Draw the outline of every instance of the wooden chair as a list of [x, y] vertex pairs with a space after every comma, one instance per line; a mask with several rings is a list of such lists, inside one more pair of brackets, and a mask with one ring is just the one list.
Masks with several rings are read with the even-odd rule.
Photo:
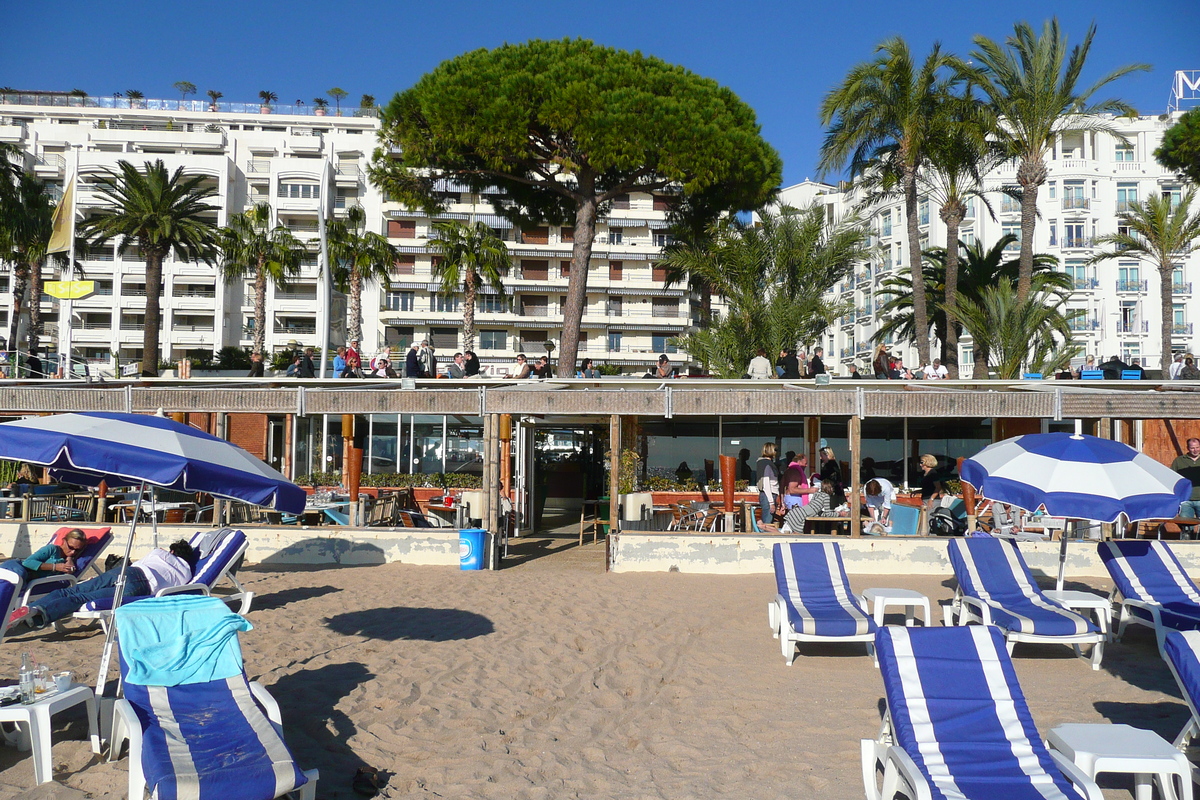
[[579, 545], [582, 546], [584, 537], [585, 530], [590, 527], [594, 542], [598, 541], [598, 537], [600, 529], [600, 520], [599, 507], [600, 501], [596, 500], [587, 500], [585, 499], [582, 504], [579, 529]]
[[188, 510], [184, 508], [164, 509], [162, 523], [165, 524], [182, 524], [187, 521], [186, 518]]

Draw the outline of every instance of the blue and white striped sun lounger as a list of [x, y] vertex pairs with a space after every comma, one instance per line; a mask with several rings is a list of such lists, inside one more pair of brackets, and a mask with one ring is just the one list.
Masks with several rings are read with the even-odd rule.
[[795, 542], [784, 545], [777, 542], [772, 550], [778, 594], [768, 608], [769, 623], [781, 641], [781, 650], [789, 666], [793, 663], [797, 641], [865, 642], [869, 654], [877, 627], [874, 621], [864, 610], [865, 603], [851, 591], [837, 542]]
[[1103, 655], [1104, 634], [1089, 620], [1049, 599], [1039, 589], [1015, 544], [1007, 539], [983, 536], [954, 539], [949, 542], [949, 555], [958, 585], [953, 607], [959, 626], [975, 622], [985, 625], [996, 625], [1004, 631], [1010, 652], [1016, 642], [1069, 644], [1080, 654], [1080, 645], [1091, 644], [1091, 666], [1098, 671]]
[[[906, 628], [900, 626], [880, 628], [876, 638], [876, 651], [885, 690], [886, 710], [879, 738], [861, 740], [864, 787], [869, 800], [891, 800], [899, 792], [916, 800], [1101, 800], [1101, 791], [1076, 765], [1044, 745], [1029, 711], [999, 630], [993, 627]], [[882, 792], [877, 785], [877, 770], [883, 768]]]
[[[235, 630], [250, 627], [216, 598], [183, 596], [151, 599], [122, 607], [117, 613], [124, 698], [118, 700], [110, 759], [119, 756], [123, 741], [129, 739], [129, 798], [143, 798], [148, 787], [159, 800], [268, 800], [295, 792], [303, 800], [315, 799], [317, 771], [300, 771], [284, 741], [278, 705], [261, 685], [247, 681]], [[154, 639], [160, 631], [175, 641], [171, 664], [184, 664], [187, 683], [168, 680], [143, 685], [135, 681], [135, 675], [171, 675], [171, 669], [164, 667], [161, 650], [167, 643]], [[183, 625], [182, 639], [191, 645], [177, 645]], [[130, 646], [134, 638], [146, 646]]]
[[1174, 745], [1182, 751], [1186, 749], [1193, 738], [1200, 734], [1200, 631], [1193, 630], [1184, 632], [1170, 630], [1165, 637], [1163, 654], [1181, 690], [1190, 710], [1190, 718], [1174, 741]]
[[1200, 591], [1188, 576], [1174, 554], [1166, 544], [1157, 540], [1113, 540], [1099, 543], [1099, 554], [1114, 582], [1112, 600], [1120, 605], [1119, 622], [1116, 637], [1119, 641], [1129, 623], [1145, 625], [1154, 629], [1160, 653], [1164, 653], [1164, 640], [1168, 630], [1200, 630]]

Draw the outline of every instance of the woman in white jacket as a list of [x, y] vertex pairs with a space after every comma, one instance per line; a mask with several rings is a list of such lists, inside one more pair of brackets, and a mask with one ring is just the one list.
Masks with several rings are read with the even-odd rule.
[[772, 524], [775, 510], [782, 507], [782, 501], [779, 492], [779, 477], [775, 461], [777, 454], [776, 445], [772, 442], [768, 442], [763, 445], [760, 458], [757, 462], [755, 467], [758, 481], [761, 523], [766, 524]]

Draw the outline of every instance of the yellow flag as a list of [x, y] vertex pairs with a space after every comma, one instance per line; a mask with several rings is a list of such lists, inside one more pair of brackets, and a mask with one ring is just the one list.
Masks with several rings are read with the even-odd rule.
[[73, 195], [75, 180], [74, 175], [66, 188], [53, 216], [52, 231], [46, 253], [69, 252], [73, 234], [72, 213]]

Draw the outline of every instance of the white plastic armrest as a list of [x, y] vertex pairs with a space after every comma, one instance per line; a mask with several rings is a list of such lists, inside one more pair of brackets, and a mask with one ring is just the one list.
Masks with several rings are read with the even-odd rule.
[[260, 683], [252, 680], [249, 684], [251, 691], [255, 698], [264, 708], [270, 721], [277, 726], [282, 726], [280, 709], [277, 703], [265, 687]]
[[210, 588], [207, 584], [199, 583], [193, 583], [180, 586], [170, 587], [165, 587], [156, 591], [155, 596], [159, 597], [176, 594], [194, 592], [199, 592], [205, 595], [210, 595]]
[[316, 800], [316, 788], [319, 777], [319, 770], [315, 769], [305, 770], [302, 772], [309, 781], [299, 789], [299, 800]]
[[[141, 761], [141, 755], [143, 732], [139, 721], [131, 705], [123, 698], [119, 698], [114, 705], [114, 714], [120, 718], [124, 727], [124, 732], [129, 742], [129, 798], [142, 798], [145, 794], [145, 784]], [[120, 742], [113, 740], [110, 744], [110, 748], [116, 748], [119, 756]]]
[[[895, 790], [891, 795], [887, 795], [887, 788], [896, 788], [888, 785], [895, 783], [895, 773], [899, 772], [899, 776], [912, 790], [912, 800], [932, 800], [932, 794], [926, 779], [910, 756], [900, 747], [893, 745], [888, 749], [885, 767], [884, 782], [885, 792], [882, 800], [894, 800]], [[889, 773], [894, 773], [890, 782]]]
[[1097, 784], [1063, 754], [1053, 749], [1049, 749], [1050, 755], [1064, 775], [1077, 787], [1085, 793], [1087, 800], [1103, 800], [1103, 796]]
[[40, 585], [44, 585], [51, 582], [65, 582], [68, 587], [73, 586], [78, 583], [78, 579], [75, 575], [67, 573], [55, 573], [42, 577], [34, 578], [26, 583], [22, 596], [21, 605], [28, 605], [33, 589]]
[[981, 619], [982, 625], [992, 625], [991, 615], [989, 606], [975, 598], [964, 595], [961, 598], [962, 604], [969, 606]]

